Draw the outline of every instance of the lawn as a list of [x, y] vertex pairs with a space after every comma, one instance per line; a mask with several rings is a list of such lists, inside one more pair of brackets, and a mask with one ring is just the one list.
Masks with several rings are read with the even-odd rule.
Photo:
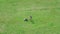
[[[60, 34], [60, 0], [0, 0], [0, 34]], [[33, 17], [33, 19], [32, 17], [33, 22], [27, 21], [29, 22], [24, 22], [24, 18], [28, 18], [28, 20], [30, 15]]]

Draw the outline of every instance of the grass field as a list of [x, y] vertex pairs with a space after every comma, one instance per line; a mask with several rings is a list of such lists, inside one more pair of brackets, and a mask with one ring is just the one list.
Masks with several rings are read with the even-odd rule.
[[[60, 34], [60, 0], [0, 0], [0, 34]], [[28, 19], [31, 14], [33, 18], [33, 22], [27, 21], [29, 22], [24, 22], [24, 18], [27, 17]]]

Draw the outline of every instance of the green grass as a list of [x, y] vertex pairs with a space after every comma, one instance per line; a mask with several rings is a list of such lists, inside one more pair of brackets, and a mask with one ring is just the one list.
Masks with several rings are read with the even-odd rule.
[[[0, 34], [60, 34], [60, 0], [0, 0]], [[24, 22], [24, 18], [27, 17], [28, 19], [31, 14], [33, 18], [33, 22], [27, 21], [29, 22]]]

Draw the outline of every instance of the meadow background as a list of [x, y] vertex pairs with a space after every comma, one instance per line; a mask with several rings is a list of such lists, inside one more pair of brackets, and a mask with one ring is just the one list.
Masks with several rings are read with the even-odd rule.
[[[0, 34], [60, 34], [60, 0], [0, 0]], [[27, 17], [28, 19], [31, 14], [33, 18], [33, 22], [27, 21], [29, 22], [24, 22], [24, 18]]]

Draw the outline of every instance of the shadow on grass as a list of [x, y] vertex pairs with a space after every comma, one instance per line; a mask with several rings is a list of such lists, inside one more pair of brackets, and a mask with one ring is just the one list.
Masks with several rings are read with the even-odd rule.
[[36, 23], [32, 20], [29, 21], [33, 24], [34, 24]]

